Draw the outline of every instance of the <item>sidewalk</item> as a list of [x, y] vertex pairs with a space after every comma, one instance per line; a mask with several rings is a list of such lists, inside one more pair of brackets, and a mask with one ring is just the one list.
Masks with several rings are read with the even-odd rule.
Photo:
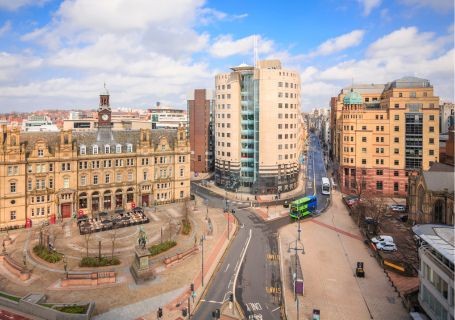
[[[369, 250], [363, 243], [363, 239], [357, 227], [349, 215], [341, 200], [341, 193], [335, 190], [332, 194], [332, 204], [327, 211], [318, 217], [301, 221], [301, 241], [297, 246], [304, 249], [306, 254], [297, 253], [299, 259], [304, 281], [304, 295], [298, 298], [300, 319], [312, 319], [313, 308], [320, 310], [320, 319], [360, 319], [407, 319], [407, 313], [394, 289], [390, 284], [382, 269], [370, 254]], [[279, 230], [280, 247], [283, 287], [287, 318], [291, 320], [297, 319], [297, 304], [293, 294], [291, 256], [296, 255], [294, 250], [287, 251], [289, 246], [294, 247], [297, 234], [298, 224], [294, 223]], [[354, 276], [354, 271], [357, 260], [364, 262], [365, 278], [358, 278]]]

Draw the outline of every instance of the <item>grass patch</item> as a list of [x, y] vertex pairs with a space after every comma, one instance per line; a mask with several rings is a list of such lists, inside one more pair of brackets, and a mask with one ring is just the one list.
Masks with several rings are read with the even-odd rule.
[[54, 309], [59, 311], [61, 312], [75, 314], [82, 314], [86, 313], [87, 309], [87, 306], [85, 305], [71, 305], [69, 306], [55, 306]]
[[18, 302], [20, 301], [21, 297], [16, 296], [7, 294], [3, 292], [0, 292], [0, 297], [1, 297]]
[[112, 258], [108, 257], [101, 257], [101, 260], [97, 257], [83, 257], [80, 263], [79, 264], [80, 267], [101, 267], [105, 266], [118, 265], [120, 264], [120, 260], [116, 257]]
[[191, 224], [189, 220], [187, 219], [183, 219], [182, 222], [182, 234], [187, 235], [189, 235], [191, 231]]
[[159, 244], [153, 245], [149, 248], [149, 251], [152, 257], [159, 254], [170, 249], [175, 246], [177, 245], [176, 241], [166, 241], [164, 242]]
[[59, 253], [56, 251], [50, 251], [43, 245], [39, 245], [38, 243], [33, 249], [34, 253], [40, 258], [50, 263], [55, 263], [59, 262], [62, 258], [64, 254]]

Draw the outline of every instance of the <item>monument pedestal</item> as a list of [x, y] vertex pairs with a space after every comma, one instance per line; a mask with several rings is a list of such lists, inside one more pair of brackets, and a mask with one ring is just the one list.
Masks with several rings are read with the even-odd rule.
[[154, 271], [149, 264], [149, 260], [150, 254], [148, 250], [144, 248], [136, 247], [135, 250], [135, 258], [130, 268], [130, 271], [133, 276], [135, 280], [136, 284], [141, 284], [147, 281], [155, 279]]

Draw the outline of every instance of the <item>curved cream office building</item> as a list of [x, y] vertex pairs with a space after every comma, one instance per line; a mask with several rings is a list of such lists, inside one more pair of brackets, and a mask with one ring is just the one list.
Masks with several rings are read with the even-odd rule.
[[296, 71], [282, 69], [280, 60], [265, 60], [258, 62], [256, 67], [244, 64], [231, 68], [233, 72], [218, 74], [215, 79], [216, 93], [215, 99], [215, 180], [217, 184], [227, 189], [256, 194], [277, 194], [294, 189], [297, 185], [302, 139], [302, 119], [300, 111], [300, 76]]

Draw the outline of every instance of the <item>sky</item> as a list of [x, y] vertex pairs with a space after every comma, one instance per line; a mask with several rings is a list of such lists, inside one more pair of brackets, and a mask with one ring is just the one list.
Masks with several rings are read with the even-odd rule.
[[258, 59], [280, 59], [283, 67], [300, 71], [302, 85], [301, 92], [302, 112], [317, 107], [328, 107], [331, 96], [336, 96], [342, 88], [354, 83], [386, 83], [405, 76], [415, 76], [429, 79], [441, 101], [454, 102], [454, 0], [383, 0], [255, 1], [251, 0], [237, 1], [173, 0], [160, 1], [138, 0], [0, 0], [0, 112], [29, 111], [44, 109], [84, 109], [97, 107], [99, 94], [105, 82], [111, 96], [111, 107], [151, 108], [158, 102], [178, 108], [185, 108], [188, 94], [196, 88], [214, 88], [214, 76], [242, 63], [254, 64], [253, 38], [258, 38]]

